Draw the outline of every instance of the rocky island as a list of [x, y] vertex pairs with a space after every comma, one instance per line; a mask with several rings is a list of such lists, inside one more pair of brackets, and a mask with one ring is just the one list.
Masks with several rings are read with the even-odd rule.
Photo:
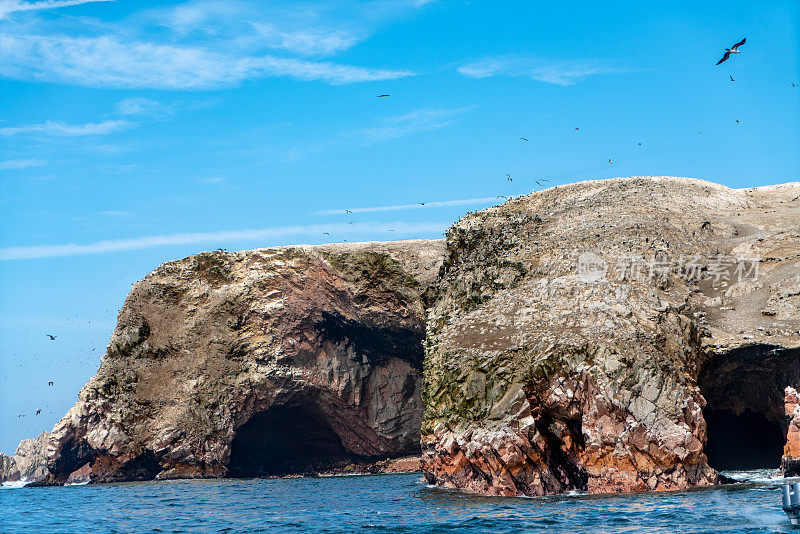
[[687, 178], [637, 177], [570, 184], [540, 191], [461, 218], [442, 240], [285, 247], [232, 253], [215, 250], [164, 264], [132, 287], [96, 376], [81, 390], [78, 401], [47, 437], [45, 485], [80, 479], [96, 482], [197, 477], [245, 477], [327, 472], [352, 466], [392, 470], [391, 459], [412, 456], [401, 469], [419, 468], [432, 484], [492, 495], [540, 495], [576, 490], [598, 493], [681, 489], [718, 483], [720, 469], [745, 468], [753, 461], [792, 471], [800, 461], [800, 420], [794, 388], [800, 387], [800, 183], [741, 190]]
[[584, 182], [551, 188], [463, 218], [450, 229], [437, 299], [428, 314], [423, 433], [425, 475], [431, 483], [493, 495], [542, 495], [576, 489], [596, 493], [681, 489], [717, 483], [717, 468], [778, 467], [788, 425], [784, 412], [784, 388], [800, 382], [800, 183], [741, 190], [689, 178], [630, 178]]

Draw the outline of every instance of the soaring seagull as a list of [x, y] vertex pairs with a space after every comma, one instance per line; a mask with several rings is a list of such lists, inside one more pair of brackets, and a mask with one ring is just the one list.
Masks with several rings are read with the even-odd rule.
[[725, 53], [720, 61], [716, 65], [721, 64], [729, 58], [731, 54], [735, 54], [740, 53], [737, 47], [744, 45], [746, 41], [746, 38], [743, 38], [742, 40], [731, 47], [732, 48], [725, 49]]
[[46, 334], [49, 339], [51, 340], [55, 340], [56, 338], [56, 336], [54, 335]]

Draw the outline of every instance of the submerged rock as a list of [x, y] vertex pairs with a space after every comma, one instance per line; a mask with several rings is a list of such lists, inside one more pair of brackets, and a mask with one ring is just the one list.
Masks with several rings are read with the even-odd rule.
[[594, 493], [680, 489], [717, 483], [717, 470], [762, 452], [774, 468], [779, 461], [784, 421], [783, 389], [800, 381], [800, 183], [738, 191], [700, 180], [673, 178], [631, 178], [583, 182], [544, 190], [462, 218], [447, 232], [447, 246], [437, 300], [428, 315], [424, 387], [423, 472], [430, 483], [493, 495], [542, 495], [576, 489]]
[[261, 476], [314, 472], [340, 465], [418, 453], [422, 410], [420, 388], [425, 322], [424, 294], [439, 272], [443, 243], [439, 241], [401, 242], [279, 248], [233, 253], [211, 252], [164, 264], [134, 286], [118, 316], [118, 323], [96, 376], [81, 390], [78, 402], [55, 427], [49, 445], [49, 483], [235, 476]]

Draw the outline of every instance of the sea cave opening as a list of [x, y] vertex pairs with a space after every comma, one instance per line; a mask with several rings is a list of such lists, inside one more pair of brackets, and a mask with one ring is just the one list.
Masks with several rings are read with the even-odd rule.
[[780, 464], [788, 423], [784, 413], [784, 388], [789, 385], [797, 387], [800, 382], [800, 350], [783, 348], [770, 345], [752, 345], [713, 355], [707, 360], [700, 373], [698, 383], [707, 403], [703, 411], [707, 429], [707, 439], [705, 450], [709, 465], [718, 470], [743, 470], [763, 468], [777, 468]]
[[354, 458], [345, 448], [340, 438], [333, 430], [322, 412], [313, 404], [296, 406], [278, 406], [256, 413], [243, 425], [237, 429], [232, 443], [229, 474], [233, 477], [258, 477], [299, 473], [315, 472], [322, 468], [345, 463]]

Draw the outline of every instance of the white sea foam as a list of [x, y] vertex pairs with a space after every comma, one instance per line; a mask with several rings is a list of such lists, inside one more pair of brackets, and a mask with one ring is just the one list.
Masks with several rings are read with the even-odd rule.
[[10, 481], [4, 482], [0, 484], [0, 488], [7, 489], [19, 488], [23, 487], [28, 483], [28, 479], [23, 479], [16, 481]]
[[722, 471], [721, 474], [731, 478], [739, 482], [770, 483], [780, 483], [786, 480], [790, 480], [780, 475], [780, 471], [773, 469], [754, 469], [756, 470], [734, 471]]

